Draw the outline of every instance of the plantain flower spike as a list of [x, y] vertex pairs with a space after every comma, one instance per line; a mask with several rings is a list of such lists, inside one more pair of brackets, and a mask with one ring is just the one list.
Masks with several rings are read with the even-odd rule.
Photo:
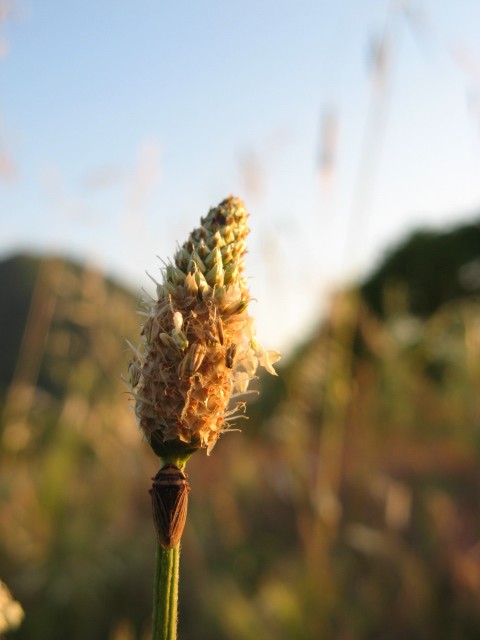
[[231, 407], [231, 399], [245, 392], [259, 365], [275, 376], [273, 365], [281, 357], [277, 351], [265, 351], [256, 340], [253, 318], [248, 313], [250, 295], [244, 274], [245, 239], [248, 233], [247, 220], [248, 215], [241, 199], [231, 196], [210, 211], [175, 254], [173, 262], [166, 264], [162, 271], [163, 279], [157, 286], [157, 300], [144, 301], [146, 318], [141, 331], [142, 340], [129, 366], [130, 387], [135, 399], [135, 412], [140, 428], [156, 454], [167, 460], [185, 460], [195, 449], [204, 448], [210, 453], [220, 435], [229, 429], [230, 422], [245, 405], [238, 401]]

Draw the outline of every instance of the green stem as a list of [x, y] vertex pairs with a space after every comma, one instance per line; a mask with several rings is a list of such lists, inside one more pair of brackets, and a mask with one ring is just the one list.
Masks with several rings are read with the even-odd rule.
[[156, 562], [154, 584], [153, 619], [152, 636], [152, 640], [176, 640], [177, 636], [178, 583], [179, 573], [180, 543], [172, 549], [165, 549], [157, 542]]

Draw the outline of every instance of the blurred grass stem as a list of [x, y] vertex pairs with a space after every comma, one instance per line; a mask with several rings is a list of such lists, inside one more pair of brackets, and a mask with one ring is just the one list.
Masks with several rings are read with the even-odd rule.
[[154, 584], [153, 618], [152, 625], [152, 640], [176, 640], [177, 636], [178, 586], [180, 551], [180, 543], [171, 549], [164, 549], [158, 541], [157, 544]]

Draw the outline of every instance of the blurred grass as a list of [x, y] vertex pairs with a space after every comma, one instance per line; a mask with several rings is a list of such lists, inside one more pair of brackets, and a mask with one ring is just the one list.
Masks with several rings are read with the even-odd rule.
[[[181, 638], [243, 640], [254, 634], [261, 639], [474, 639], [480, 627], [480, 516], [478, 506], [480, 483], [480, 302], [476, 290], [437, 291], [435, 303], [422, 313], [412, 305], [414, 273], [375, 273], [375, 304], [366, 288], [337, 291], [316, 331], [282, 368], [279, 379], [260, 379], [261, 395], [249, 407], [250, 421], [243, 425], [243, 434], [225, 434], [209, 459], [199, 452], [188, 465], [192, 490], [183, 546], [179, 632]], [[18, 257], [0, 264], [2, 347], [0, 465], [0, 575], [27, 612], [21, 628], [10, 636], [21, 639], [80, 638], [126, 640], [149, 637], [154, 540], [147, 490], [158, 465], [136, 430], [119, 375], [129, 358], [123, 340], [137, 337], [136, 297], [92, 270], [60, 260]], [[476, 257], [462, 255], [448, 266], [458, 275]]]

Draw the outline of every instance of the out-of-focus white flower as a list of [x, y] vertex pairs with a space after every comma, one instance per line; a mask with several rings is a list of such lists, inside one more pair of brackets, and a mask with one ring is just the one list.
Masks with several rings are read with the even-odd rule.
[[18, 628], [24, 617], [24, 612], [19, 602], [15, 601], [6, 585], [0, 580], [0, 634]]

